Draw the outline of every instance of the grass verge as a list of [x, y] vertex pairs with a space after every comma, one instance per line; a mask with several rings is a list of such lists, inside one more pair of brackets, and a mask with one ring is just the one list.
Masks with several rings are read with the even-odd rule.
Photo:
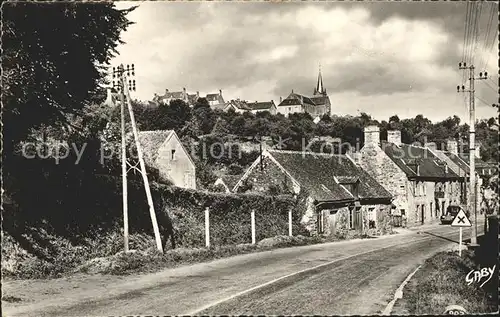
[[498, 277], [492, 277], [488, 283], [481, 287], [482, 282], [469, 285], [466, 280], [467, 273], [485, 266], [480, 263], [484, 262], [472, 251], [467, 250], [462, 253], [462, 257], [458, 257], [458, 252], [441, 252], [428, 259], [412, 278], [403, 290], [403, 298], [397, 301], [392, 314], [403, 315], [438, 315], [443, 314], [448, 305], [459, 305], [466, 309], [468, 313], [491, 313], [498, 310], [498, 297], [496, 293], [498, 282]]
[[[44, 259], [32, 255], [19, 247], [15, 240], [4, 234], [2, 238], [2, 273], [4, 278], [17, 279], [34, 279], [63, 277], [75, 273], [125, 275], [136, 273], [148, 273], [182, 265], [203, 262], [236, 255], [288, 247], [323, 243], [355, 238], [370, 238], [366, 235], [357, 235], [326, 237], [316, 236], [312, 237], [298, 236], [278, 236], [261, 240], [256, 245], [246, 244], [219, 246], [215, 246], [208, 248], [179, 248], [167, 250], [162, 254], [156, 250], [154, 239], [147, 235], [134, 234], [130, 235], [130, 248], [133, 252], [125, 253], [120, 251], [123, 247], [122, 237], [118, 229], [108, 234], [102, 235], [97, 239], [86, 239], [83, 245], [74, 245], [62, 238], [51, 235], [40, 228], [38, 234], [50, 248], [38, 248], [37, 252], [44, 255]], [[37, 245], [35, 240], [32, 245]]]

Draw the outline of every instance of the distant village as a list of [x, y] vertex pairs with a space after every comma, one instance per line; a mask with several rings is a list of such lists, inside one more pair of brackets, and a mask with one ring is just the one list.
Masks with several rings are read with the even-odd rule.
[[331, 114], [331, 102], [323, 83], [322, 75], [320, 70], [318, 76], [317, 83], [312, 95], [307, 96], [292, 91], [285, 99], [281, 98], [277, 106], [274, 100], [266, 101], [248, 101], [236, 99], [237, 100], [224, 101], [222, 90], [217, 93], [211, 93], [204, 96], [200, 96], [199, 92], [192, 94], [188, 93], [184, 87], [182, 91], [170, 91], [166, 89], [163, 95], [155, 94], [152, 101], [150, 101], [150, 105], [155, 106], [162, 104], [168, 104], [173, 100], [181, 100], [192, 107], [197, 101], [201, 97], [205, 98], [212, 109], [226, 111], [232, 109], [239, 114], [248, 111], [254, 113], [265, 111], [269, 111], [272, 115], [279, 113], [285, 116], [294, 113], [309, 113], [317, 123], [322, 116]]

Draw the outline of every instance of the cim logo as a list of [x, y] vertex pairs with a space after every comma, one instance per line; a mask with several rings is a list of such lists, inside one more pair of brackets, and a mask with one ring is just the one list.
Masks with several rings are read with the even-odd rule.
[[449, 315], [463, 315], [467, 314], [467, 311], [462, 307], [458, 305], [451, 305], [447, 307], [444, 313], [444, 314]]

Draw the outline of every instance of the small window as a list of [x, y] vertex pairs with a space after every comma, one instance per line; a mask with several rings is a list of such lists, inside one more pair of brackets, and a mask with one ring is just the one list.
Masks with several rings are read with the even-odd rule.
[[405, 209], [401, 209], [400, 212], [401, 210], [401, 216], [405, 216]]
[[176, 150], [174, 149], [172, 149], [171, 152], [171, 160], [175, 160], [175, 154]]

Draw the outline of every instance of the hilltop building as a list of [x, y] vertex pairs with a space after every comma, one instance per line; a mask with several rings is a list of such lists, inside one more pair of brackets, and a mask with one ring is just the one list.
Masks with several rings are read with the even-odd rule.
[[317, 84], [311, 97], [296, 93], [292, 90], [291, 94], [283, 100], [282, 99], [277, 107], [277, 112], [287, 116], [293, 113], [308, 113], [314, 118], [312, 119], [321, 118], [324, 114], [330, 115], [331, 111], [331, 105], [329, 97], [323, 84], [321, 69], [319, 71]]

